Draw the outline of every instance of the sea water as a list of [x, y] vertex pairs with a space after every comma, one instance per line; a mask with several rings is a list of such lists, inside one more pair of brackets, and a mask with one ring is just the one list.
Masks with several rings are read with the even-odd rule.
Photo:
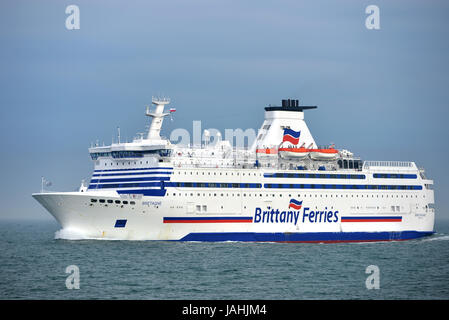
[[[67, 230], [60, 230], [60, 226], [54, 221], [2, 221], [0, 225], [0, 299], [221, 299], [273, 299], [277, 300], [318, 299], [449, 299], [449, 221], [436, 221], [436, 235], [416, 240], [369, 243], [298, 244], [292, 243], [250, 243], [228, 242], [213, 243], [152, 241], [116, 241], [83, 239]], [[79, 289], [66, 285], [76, 268], [79, 281]]]

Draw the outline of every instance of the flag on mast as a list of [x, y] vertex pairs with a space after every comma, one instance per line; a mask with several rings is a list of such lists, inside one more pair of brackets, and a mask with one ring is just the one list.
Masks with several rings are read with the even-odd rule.
[[48, 187], [52, 185], [52, 182], [47, 180], [42, 176], [41, 179], [41, 192], [44, 192], [44, 187]]

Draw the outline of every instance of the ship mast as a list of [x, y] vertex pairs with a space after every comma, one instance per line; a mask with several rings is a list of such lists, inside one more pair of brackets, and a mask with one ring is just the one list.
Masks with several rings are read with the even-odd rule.
[[152, 121], [148, 132], [147, 139], [155, 139], [159, 140], [161, 139], [160, 135], [160, 131], [162, 126], [164, 116], [165, 117], [171, 113], [163, 113], [165, 105], [170, 103], [170, 98], [164, 98], [152, 97], [152, 104], [156, 105], [154, 112], [150, 112], [150, 108], [151, 107], [147, 106], [146, 115], [152, 118]]

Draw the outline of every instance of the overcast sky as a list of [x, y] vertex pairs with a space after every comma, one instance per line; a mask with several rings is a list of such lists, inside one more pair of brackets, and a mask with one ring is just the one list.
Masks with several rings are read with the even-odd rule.
[[[318, 109], [306, 112], [306, 120], [317, 143], [346, 148], [366, 160], [394, 160], [415, 161], [435, 182], [437, 217], [449, 217], [448, 119], [449, 81], [449, 1], [232, 1], [228, 0], [100, 1], [32, 1], [2, 0], [0, 4], [0, 133], [2, 182], [0, 186], [1, 201], [0, 218], [52, 219], [50, 215], [31, 197], [31, 193], [40, 191], [41, 175], [52, 181], [52, 191], [72, 191], [79, 187], [81, 179], [89, 179], [93, 166], [86, 149], [96, 140], [109, 144], [120, 125], [122, 138], [131, 139], [149, 123], [143, 112], [153, 95], [163, 94], [170, 97], [176, 110], [173, 122], [166, 120], [163, 132], [166, 136], [175, 128], [192, 129], [192, 120], [202, 120], [203, 129], [259, 128], [263, 120], [265, 105], [279, 103], [282, 98], [295, 98], [305, 105], [317, 105]], [[365, 25], [365, 8], [376, 4], [380, 10], [380, 30], [368, 30]], [[80, 30], [66, 30], [66, 7], [73, 4], [80, 8]]]

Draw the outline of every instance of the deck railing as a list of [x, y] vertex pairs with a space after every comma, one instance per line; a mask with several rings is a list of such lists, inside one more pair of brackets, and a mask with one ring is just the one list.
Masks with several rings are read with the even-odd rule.
[[363, 163], [364, 168], [368, 169], [371, 167], [387, 167], [406, 168], [414, 168], [415, 166], [413, 162], [405, 161], [364, 161], [364, 165]]

